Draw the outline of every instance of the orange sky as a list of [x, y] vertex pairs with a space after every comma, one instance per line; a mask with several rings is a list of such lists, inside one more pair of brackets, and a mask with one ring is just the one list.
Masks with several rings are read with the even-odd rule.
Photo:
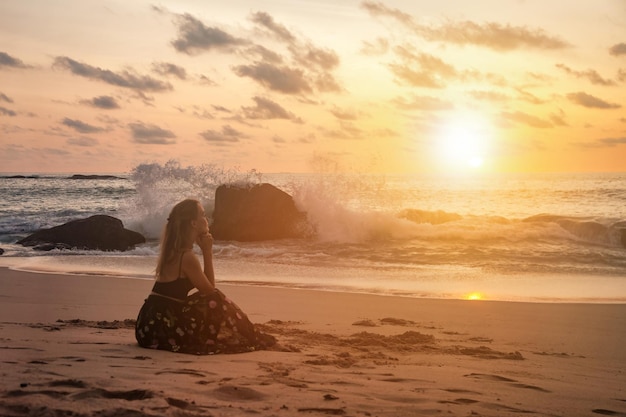
[[318, 170], [323, 161], [350, 171], [420, 173], [447, 172], [626, 171], [626, 3], [622, 0], [572, 1], [492, 0], [386, 1], [364, 0], [230, 0], [226, 2], [199, 0], [124, 1], [28, 0], [0, 2], [0, 172], [127, 172], [140, 163], [177, 160], [183, 165], [209, 164], [265, 172], [304, 172]]

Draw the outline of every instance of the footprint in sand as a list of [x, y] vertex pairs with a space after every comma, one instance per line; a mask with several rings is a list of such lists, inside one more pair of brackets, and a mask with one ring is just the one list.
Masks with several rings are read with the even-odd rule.
[[224, 401], [260, 401], [264, 400], [267, 396], [260, 392], [251, 388], [231, 385], [223, 385], [214, 390], [214, 393], [217, 398]]
[[552, 392], [537, 386], [520, 383], [516, 380], [496, 375], [473, 373], [464, 376], [466, 377], [485, 380], [489, 381], [504, 382], [516, 388], [529, 389], [537, 391], [547, 393]]
[[215, 375], [215, 374], [207, 372], [202, 372], [195, 370], [182, 368], [184, 369], [172, 369], [156, 372], [156, 375], [169, 374], [187, 375], [199, 377], [205, 377], [211, 374], [211, 375]]

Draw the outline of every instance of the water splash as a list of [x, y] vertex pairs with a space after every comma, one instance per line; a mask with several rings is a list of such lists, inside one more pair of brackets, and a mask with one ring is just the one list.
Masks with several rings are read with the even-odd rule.
[[173, 205], [186, 198], [193, 198], [198, 200], [205, 206], [205, 211], [209, 214], [213, 212], [215, 191], [218, 186], [224, 184], [252, 184], [261, 182], [263, 175], [255, 170], [243, 172], [236, 168], [226, 168], [213, 164], [205, 164], [197, 166], [182, 166], [177, 160], [170, 160], [164, 164], [154, 163], [146, 163], [138, 165], [130, 171], [129, 179], [134, 182], [136, 194], [133, 198], [128, 200], [120, 210], [131, 229], [138, 231], [149, 239], [155, 239], [159, 237], [163, 225]]

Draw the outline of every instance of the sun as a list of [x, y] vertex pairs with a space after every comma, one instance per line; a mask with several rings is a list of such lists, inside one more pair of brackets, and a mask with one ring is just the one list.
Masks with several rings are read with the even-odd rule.
[[484, 299], [481, 293], [475, 292], [474, 293], [468, 294], [466, 297], [467, 300], [472, 300], [472, 301]]
[[441, 121], [435, 138], [438, 161], [448, 169], [454, 170], [467, 169], [478, 169], [483, 167], [488, 157], [490, 141], [492, 136], [491, 127], [486, 117], [479, 113], [466, 111], [451, 114]]

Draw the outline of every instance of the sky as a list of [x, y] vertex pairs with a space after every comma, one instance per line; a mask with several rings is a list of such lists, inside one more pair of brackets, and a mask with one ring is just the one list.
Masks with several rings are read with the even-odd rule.
[[393, 173], [623, 172], [626, 168], [626, 0], [571, 1], [567, 0], [308, 0], [164, 0], [152, 2], [141, 0], [0, 0], [0, 171], [7, 173], [127, 173], [139, 164], [175, 162], [185, 166], [212, 165], [267, 173], [337, 171]]

